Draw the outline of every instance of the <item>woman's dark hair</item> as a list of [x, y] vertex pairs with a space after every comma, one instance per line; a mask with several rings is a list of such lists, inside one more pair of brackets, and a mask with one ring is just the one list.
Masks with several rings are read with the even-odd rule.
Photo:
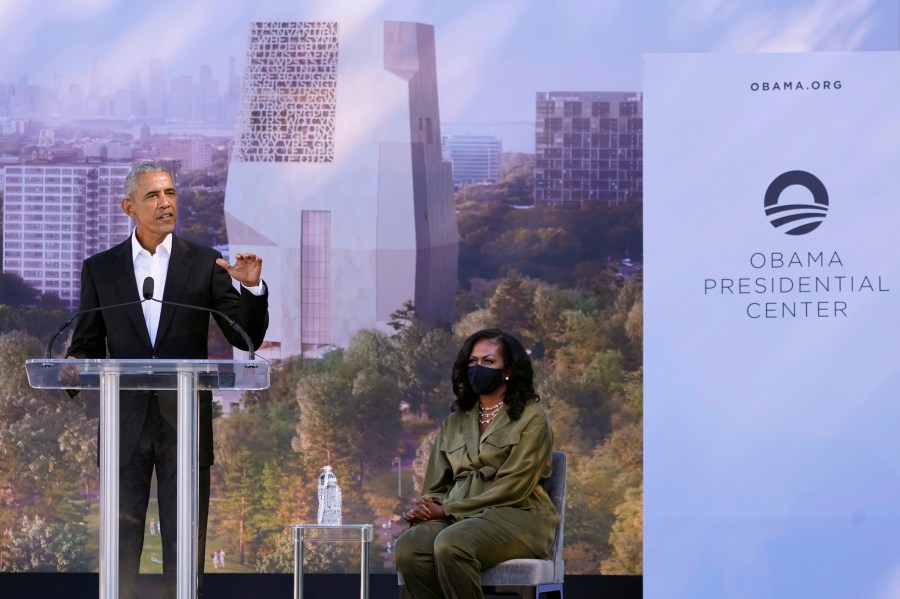
[[502, 355], [506, 368], [510, 372], [503, 401], [512, 420], [517, 420], [521, 415], [527, 401], [540, 399], [533, 386], [533, 369], [530, 357], [518, 339], [498, 329], [484, 329], [473, 334], [466, 339], [458, 353], [452, 369], [452, 380], [453, 392], [456, 398], [452, 408], [466, 411], [478, 404], [478, 395], [472, 390], [468, 378], [469, 361], [474, 345], [481, 340], [491, 340], [496, 342]]

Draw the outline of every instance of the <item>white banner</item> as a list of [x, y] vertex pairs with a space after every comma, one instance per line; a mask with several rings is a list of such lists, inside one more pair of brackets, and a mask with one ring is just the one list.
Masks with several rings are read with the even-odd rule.
[[736, 55], [649, 55], [645, 57], [645, 543], [644, 586], [649, 599], [704, 598], [867, 599], [900, 597], [900, 252], [900, 53], [821, 53]]

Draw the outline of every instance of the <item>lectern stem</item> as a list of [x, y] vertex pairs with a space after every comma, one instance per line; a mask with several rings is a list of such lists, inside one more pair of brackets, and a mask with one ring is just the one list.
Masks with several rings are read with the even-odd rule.
[[197, 376], [192, 373], [179, 373], [177, 396], [178, 403], [177, 492], [177, 599], [192, 599], [196, 598], [197, 580], [197, 531], [198, 511], [197, 496], [198, 492], [197, 449], [199, 434], [199, 408], [196, 386]]

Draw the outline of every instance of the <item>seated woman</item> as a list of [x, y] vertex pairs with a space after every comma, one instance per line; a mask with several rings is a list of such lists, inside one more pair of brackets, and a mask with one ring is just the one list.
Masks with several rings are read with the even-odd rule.
[[519, 341], [496, 328], [473, 333], [464, 343], [451, 370], [455, 409], [443, 422], [430, 456], [421, 497], [413, 499], [411, 508], [402, 515], [412, 526], [395, 541], [394, 558], [411, 595], [417, 599], [460, 598], [482, 598], [480, 571], [513, 558], [547, 558], [559, 516], [540, 482], [551, 474], [552, 429], [535, 393], [531, 360]]

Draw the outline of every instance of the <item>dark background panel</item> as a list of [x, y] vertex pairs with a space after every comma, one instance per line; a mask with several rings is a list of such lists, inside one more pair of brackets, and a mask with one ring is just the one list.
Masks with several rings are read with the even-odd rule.
[[[4, 599], [28, 599], [58, 597], [69, 599], [92, 599], [99, 596], [99, 579], [96, 573], [75, 573], [71, 574], [51, 573], [0, 573], [0, 596]], [[227, 599], [249, 597], [264, 599], [293, 597], [292, 575], [287, 574], [214, 574], [206, 577], [204, 599]], [[565, 577], [564, 594], [567, 599], [642, 599], [642, 576], [630, 576], [578, 575]], [[304, 595], [309, 598], [326, 597], [330, 599], [354, 598], [359, 596], [359, 576], [352, 574], [307, 574], [304, 579]], [[370, 578], [370, 599], [395, 599], [398, 595], [395, 574], [373, 574]], [[142, 575], [143, 592], [140, 599], [161, 597], [162, 575]]]

